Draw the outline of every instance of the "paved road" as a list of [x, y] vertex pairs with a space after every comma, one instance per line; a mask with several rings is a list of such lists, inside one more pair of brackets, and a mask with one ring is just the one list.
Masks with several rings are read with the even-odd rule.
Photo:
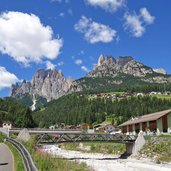
[[0, 171], [14, 171], [13, 164], [13, 158], [12, 154], [9, 150], [6, 145], [2, 144], [0, 144]]

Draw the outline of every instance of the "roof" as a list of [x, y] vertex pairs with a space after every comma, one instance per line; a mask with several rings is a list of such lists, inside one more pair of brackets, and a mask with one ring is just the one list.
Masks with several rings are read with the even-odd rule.
[[6, 124], [13, 124], [9, 121], [4, 121], [1, 123]]
[[129, 120], [125, 122], [118, 126], [120, 127], [134, 124], [139, 123], [145, 122], [152, 121], [156, 120], [167, 114], [171, 112], [171, 109], [167, 110], [162, 111], [149, 114], [144, 115], [133, 119]]

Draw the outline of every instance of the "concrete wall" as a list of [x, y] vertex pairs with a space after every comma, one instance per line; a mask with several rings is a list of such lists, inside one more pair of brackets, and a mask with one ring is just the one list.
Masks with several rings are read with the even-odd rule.
[[9, 132], [8, 128], [2, 128], [1, 126], [0, 130], [0, 134], [1, 133], [7, 136], [8, 138], [9, 136]]
[[168, 133], [171, 133], [171, 114], [170, 112], [167, 116], [167, 120], [168, 128]]
[[162, 118], [161, 118], [157, 120], [157, 134], [161, 134], [159, 133], [163, 132]]
[[145, 144], [145, 140], [143, 135], [143, 131], [140, 131], [136, 140], [134, 143], [126, 143], [126, 152], [128, 155], [132, 154], [133, 155], [137, 155], [138, 151], [141, 150], [141, 149], [144, 145]]

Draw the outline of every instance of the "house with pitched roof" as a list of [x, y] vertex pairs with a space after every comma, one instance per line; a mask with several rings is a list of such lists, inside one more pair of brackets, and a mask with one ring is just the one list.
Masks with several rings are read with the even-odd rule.
[[157, 134], [164, 133], [170, 133], [171, 135], [171, 109], [167, 110], [166, 110], [149, 114], [148, 114], [134, 118], [131, 119], [125, 122], [118, 126], [122, 129], [123, 134], [124, 133], [131, 133], [135, 134], [142, 130], [142, 131], [147, 132], [156, 132]]

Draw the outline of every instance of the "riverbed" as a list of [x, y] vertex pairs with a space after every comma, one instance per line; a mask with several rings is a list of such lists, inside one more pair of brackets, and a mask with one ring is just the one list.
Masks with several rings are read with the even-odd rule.
[[138, 160], [134, 158], [124, 159], [120, 159], [119, 156], [113, 155], [104, 154], [96, 153], [85, 153], [77, 151], [73, 151], [62, 149], [57, 146], [53, 145], [45, 145], [47, 146], [43, 146], [42, 150], [47, 153], [51, 154], [56, 157], [61, 157], [69, 160], [73, 160], [79, 163], [84, 162], [89, 166], [95, 171], [171, 171], [171, 165], [167, 164], [166, 165], [162, 164], [156, 164], [152, 162], [151, 162], [147, 159], [148, 160], [142, 159], [144, 160]]

